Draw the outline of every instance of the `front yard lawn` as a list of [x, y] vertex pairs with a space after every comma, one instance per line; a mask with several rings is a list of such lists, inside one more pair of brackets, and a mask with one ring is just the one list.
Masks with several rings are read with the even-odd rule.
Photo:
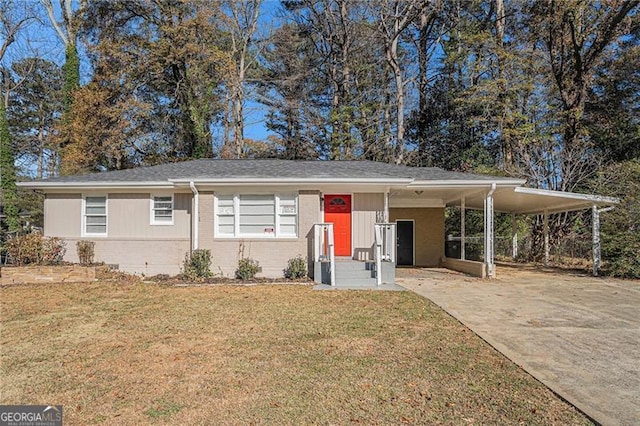
[[587, 419], [440, 309], [410, 292], [349, 292], [313, 291], [306, 285], [175, 287], [149, 284], [100, 282], [89, 284], [60, 284], [6, 287], [0, 289], [0, 378], [0, 404], [63, 404], [65, 424], [350, 424], [589, 424]]

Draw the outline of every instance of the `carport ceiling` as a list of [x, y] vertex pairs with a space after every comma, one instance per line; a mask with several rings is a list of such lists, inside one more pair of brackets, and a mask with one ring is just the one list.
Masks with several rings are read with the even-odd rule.
[[[620, 202], [617, 198], [594, 195], [519, 187], [497, 188], [494, 194], [494, 210], [498, 212], [522, 214], [533, 214], [556, 213], [589, 209], [594, 205], [599, 207], [610, 206]], [[484, 195], [487, 191], [480, 194], [471, 194], [465, 197], [465, 208], [476, 209], [484, 209]], [[460, 201], [458, 200], [447, 205], [460, 205]]]

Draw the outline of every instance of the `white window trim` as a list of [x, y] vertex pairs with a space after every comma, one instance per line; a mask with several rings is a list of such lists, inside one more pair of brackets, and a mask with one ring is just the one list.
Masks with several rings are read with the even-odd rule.
[[[175, 199], [174, 194], [150, 194], [150, 225], [155, 226], [170, 226], [174, 225], [174, 221], [175, 213], [174, 215], [175, 207]], [[171, 220], [167, 222], [160, 221], [156, 221], [154, 211], [155, 213], [155, 197], [171, 197]]]
[[[108, 198], [109, 200], [108, 194], [83, 194], [82, 199], [82, 206], [81, 235], [83, 237], [108, 237], [109, 218], [108, 205], [109, 205]], [[105, 197], [105, 219], [106, 217], [105, 233], [86, 233], [86, 218], [87, 217], [86, 210], [86, 197]]]
[[[223, 193], [218, 194], [214, 194], [214, 238], [227, 239], [299, 239], [299, 219], [300, 215], [299, 208], [299, 194], [296, 192], [279, 192], [281, 193], [271, 192], [265, 193], [256, 191], [252, 192], [227, 194]], [[274, 198], [275, 220], [274, 226], [275, 230], [274, 234], [240, 234], [240, 195], [272, 195]], [[280, 197], [284, 195], [294, 195], [295, 207], [296, 226], [295, 235], [281, 235], [280, 222]], [[233, 196], [234, 220], [234, 234], [221, 234], [219, 231], [218, 206], [218, 196]]]

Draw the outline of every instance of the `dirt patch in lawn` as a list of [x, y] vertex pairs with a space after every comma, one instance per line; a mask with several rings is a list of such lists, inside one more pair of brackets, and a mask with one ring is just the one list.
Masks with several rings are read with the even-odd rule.
[[99, 283], [5, 287], [0, 289], [0, 315], [2, 322], [0, 338], [0, 400], [6, 404], [63, 404], [65, 421], [71, 424], [88, 423], [125, 424], [414, 424], [586, 424], [587, 419], [430, 302], [410, 292], [317, 292], [306, 286], [215, 286], [182, 288], [140, 283]]

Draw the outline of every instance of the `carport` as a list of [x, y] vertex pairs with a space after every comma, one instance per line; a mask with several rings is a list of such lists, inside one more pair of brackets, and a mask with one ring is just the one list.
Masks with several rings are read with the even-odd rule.
[[[518, 237], [516, 226], [517, 215], [541, 215], [543, 219], [544, 247], [545, 264], [549, 263], [549, 215], [553, 214], [592, 209], [592, 235], [593, 275], [597, 277], [600, 264], [600, 215], [614, 208], [620, 202], [617, 198], [595, 195], [520, 187], [499, 186], [492, 182], [484, 188], [473, 191], [460, 189], [457, 194], [446, 203], [448, 207], [459, 206], [461, 213], [460, 227], [461, 243], [461, 259], [443, 258], [443, 266], [448, 268], [484, 277], [495, 278], [494, 218], [495, 212], [512, 214], [512, 257], [517, 257]], [[467, 209], [482, 210], [484, 218], [484, 254], [483, 263], [465, 259], [465, 213]]]

